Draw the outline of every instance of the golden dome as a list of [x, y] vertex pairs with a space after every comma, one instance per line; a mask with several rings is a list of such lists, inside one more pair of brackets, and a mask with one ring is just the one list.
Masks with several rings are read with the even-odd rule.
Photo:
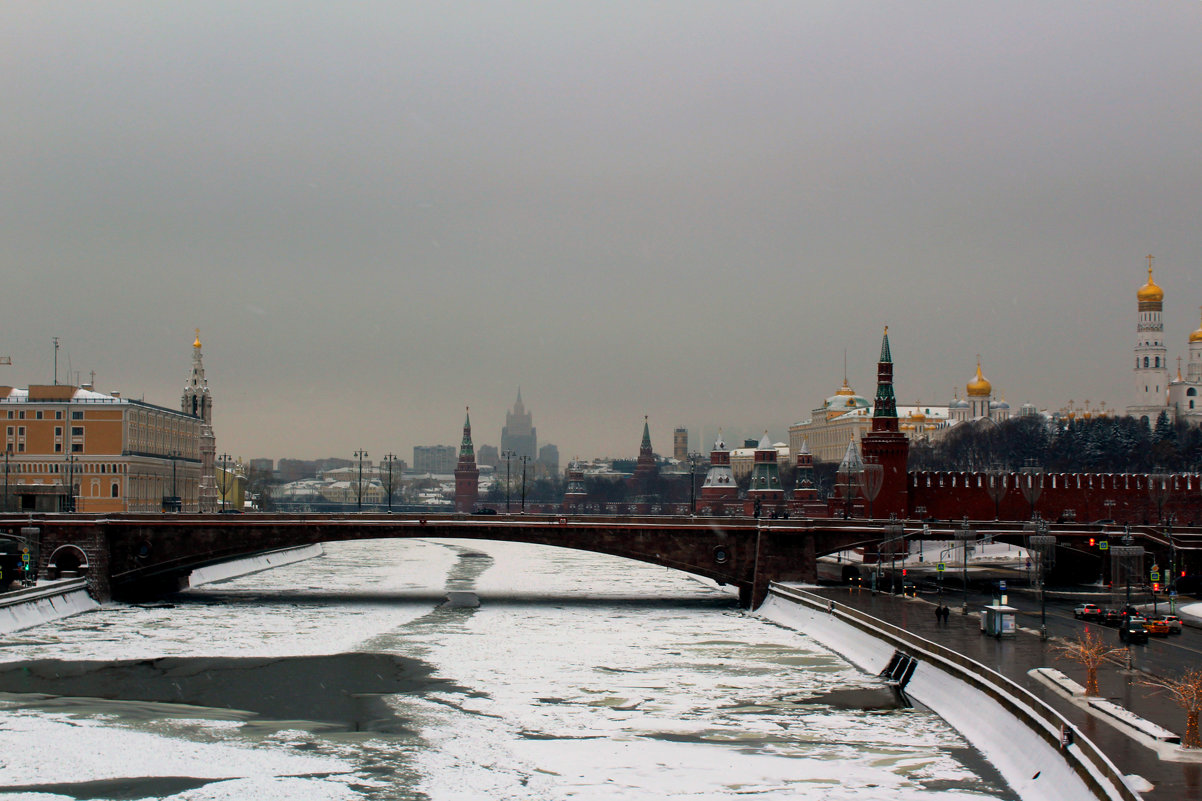
[[848, 384], [846, 378], [845, 378], [841, 387], [836, 393], [836, 396], [854, 396], [855, 394], [851, 387]]
[[979, 359], [978, 359], [976, 377], [966, 385], [966, 391], [968, 396], [973, 397], [989, 397], [992, 393], [992, 386], [990, 382], [984, 378], [982, 373]]
[[199, 335], [199, 328], [195, 329], [196, 333], [196, 337], [192, 347], [196, 348], [201, 348], [201, 343]]
[[1202, 325], [1198, 329], [1191, 333], [1189, 340], [1190, 343], [1202, 342]]
[[1164, 297], [1164, 292], [1153, 280], [1151, 263], [1149, 264], [1148, 271], [1148, 282], [1137, 291], [1137, 298], [1139, 302], [1162, 302]]

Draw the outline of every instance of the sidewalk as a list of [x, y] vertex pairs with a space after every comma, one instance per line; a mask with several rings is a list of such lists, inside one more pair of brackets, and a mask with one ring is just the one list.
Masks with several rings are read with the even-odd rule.
[[[925, 600], [876, 595], [867, 590], [809, 586], [806, 590], [859, 610], [959, 652], [1018, 683], [1067, 717], [1114, 762], [1124, 774], [1138, 774], [1156, 786], [1142, 796], [1153, 801], [1202, 801], [1202, 763], [1163, 762], [1156, 753], [1105, 722], [1079, 708], [1028, 675], [1029, 669], [1053, 666], [1084, 685], [1086, 672], [1077, 663], [1056, 658], [1050, 643], [1041, 642], [1037, 634], [1021, 631], [1014, 639], [998, 639], [981, 634], [978, 615], [962, 616], [959, 605], [954, 605], [948, 624], [937, 623], [933, 604]], [[1171, 731], [1182, 733], [1185, 723], [1185, 713], [1165, 697], [1137, 684], [1141, 678], [1117, 667], [1103, 667], [1098, 674], [1100, 695]]]

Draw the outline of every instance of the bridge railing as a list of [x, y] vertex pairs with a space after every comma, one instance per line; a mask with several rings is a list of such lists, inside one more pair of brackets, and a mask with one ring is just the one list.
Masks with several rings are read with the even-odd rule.
[[1073, 769], [1102, 800], [1140, 801], [1140, 797], [1126, 784], [1122, 773], [1094, 743], [1082, 735], [1075, 725], [1049, 705], [1007, 677], [964, 655], [858, 610], [803, 590], [774, 583], [770, 588], [771, 593], [825, 612], [832, 609], [837, 616], [869, 635], [885, 641], [905, 653], [940, 667], [989, 696], [1055, 748], [1061, 748], [1060, 733], [1066, 729], [1074, 732], [1074, 746], [1060, 751]]

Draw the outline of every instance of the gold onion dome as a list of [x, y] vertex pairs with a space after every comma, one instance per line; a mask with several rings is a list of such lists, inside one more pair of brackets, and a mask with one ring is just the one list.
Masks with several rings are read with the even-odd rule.
[[966, 385], [966, 391], [968, 396], [973, 397], [989, 397], [992, 393], [992, 386], [990, 382], [984, 378], [981, 369], [980, 362], [978, 359], [976, 374], [975, 378]]
[[1152, 266], [1148, 267], [1148, 282], [1137, 291], [1137, 298], [1139, 302], [1162, 302], [1164, 297], [1163, 289], [1154, 282], [1152, 274]]
[[1202, 342], [1202, 325], [1198, 329], [1191, 333], [1189, 340], [1190, 343]]

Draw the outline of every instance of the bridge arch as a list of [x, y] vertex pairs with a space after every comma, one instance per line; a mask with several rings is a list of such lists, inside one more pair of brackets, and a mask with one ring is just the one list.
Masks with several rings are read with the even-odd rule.
[[86, 552], [78, 546], [71, 544], [58, 546], [51, 554], [46, 567], [50, 579], [69, 578], [80, 576], [86, 576], [90, 566]]

